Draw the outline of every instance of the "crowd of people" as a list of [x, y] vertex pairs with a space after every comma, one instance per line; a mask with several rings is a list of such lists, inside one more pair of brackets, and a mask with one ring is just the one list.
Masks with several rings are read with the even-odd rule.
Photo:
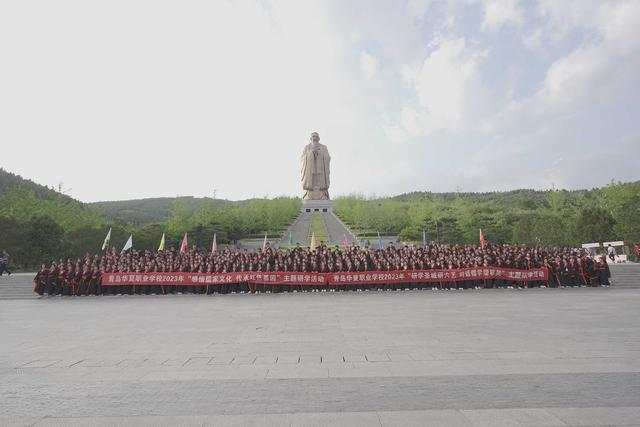
[[[610, 271], [604, 256], [594, 256], [583, 249], [570, 248], [530, 247], [522, 245], [454, 245], [432, 244], [424, 246], [389, 246], [381, 250], [357, 246], [331, 247], [322, 244], [313, 249], [302, 247], [275, 249], [268, 246], [258, 250], [239, 250], [231, 248], [213, 252], [195, 248], [179, 252], [175, 248], [159, 251], [143, 251], [129, 250], [121, 253], [112, 248], [100, 254], [86, 254], [83, 258], [62, 260], [43, 265], [34, 280], [36, 293], [43, 295], [77, 295], [121, 293], [205, 292], [204, 287], [170, 286], [146, 286], [142, 287], [120, 286], [101, 286], [102, 273], [186, 272], [195, 273], [263, 272], [317, 272], [321, 273], [413, 270], [445, 270], [481, 267], [496, 267], [527, 270], [545, 267], [549, 270], [549, 280], [542, 282], [522, 282], [499, 280], [444, 281], [403, 285], [377, 285], [368, 287], [389, 289], [404, 288], [431, 288], [435, 289], [546, 286], [554, 287], [571, 286], [609, 286]], [[206, 292], [226, 292], [287, 291], [288, 287], [256, 287], [241, 283], [234, 283], [218, 287], [207, 287]], [[354, 286], [346, 286], [339, 289], [350, 289]]]

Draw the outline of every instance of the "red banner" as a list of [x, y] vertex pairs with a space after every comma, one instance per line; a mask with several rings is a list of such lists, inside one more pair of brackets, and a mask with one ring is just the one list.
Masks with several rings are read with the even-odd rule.
[[548, 281], [548, 270], [544, 268], [525, 270], [512, 269], [496, 267], [478, 267], [472, 268], [437, 270], [408, 270], [322, 273], [300, 272], [244, 272], [222, 273], [186, 273], [182, 272], [170, 273], [103, 273], [101, 278], [102, 286], [117, 286], [124, 285], [147, 286], [169, 285], [184, 286], [200, 286], [242, 283], [307, 286], [328, 285], [377, 284], [424, 283], [443, 282], [453, 282], [496, 279], [516, 282], [543, 281]]

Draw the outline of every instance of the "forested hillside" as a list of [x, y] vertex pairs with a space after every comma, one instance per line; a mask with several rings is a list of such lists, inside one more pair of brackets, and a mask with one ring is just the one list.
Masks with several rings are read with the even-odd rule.
[[[90, 203], [90, 206], [94, 207], [100, 212], [111, 218], [117, 219], [130, 224], [143, 224], [153, 222], [159, 222], [167, 220], [171, 214], [173, 206], [177, 202], [181, 203], [183, 207], [192, 213], [194, 213], [208, 201], [213, 200], [206, 198], [197, 198], [189, 196], [175, 197], [152, 198], [120, 201], [107, 201]], [[222, 200], [215, 201], [222, 204], [229, 202]]]
[[[190, 243], [208, 247], [215, 232], [221, 244], [247, 237], [260, 237], [266, 234], [276, 239], [294, 219], [300, 210], [301, 200], [297, 198], [254, 199], [242, 201], [230, 201], [195, 197], [158, 198], [85, 204], [65, 195], [0, 169], [0, 248], [10, 252], [15, 266], [22, 268], [33, 268], [43, 261], [55, 258], [64, 258], [98, 250], [108, 229], [113, 228], [111, 244], [119, 248], [132, 233], [136, 249], [156, 248], [163, 232], [167, 234], [167, 246], [177, 245], [184, 232], [189, 232]], [[374, 236], [379, 232], [384, 235], [398, 235], [404, 240], [420, 241], [424, 230], [429, 240], [456, 243], [476, 243], [480, 227], [490, 241], [534, 244], [575, 245], [585, 242], [613, 240], [640, 241], [640, 182], [611, 184], [600, 189], [572, 191], [545, 191], [523, 190], [497, 193], [442, 193], [414, 192], [389, 198], [369, 199], [358, 196], [341, 197], [335, 200], [335, 211], [359, 237]]]
[[424, 229], [429, 240], [444, 242], [465, 243], [477, 242], [480, 227], [489, 240], [494, 242], [559, 245], [577, 245], [582, 243], [621, 240], [632, 242], [640, 241], [640, 182], [611, 184], [598, 189], [571, 191], [562, 190], [554, 191], [519, 190], [506, 192], [482, 193], [442, 193], [414, 192], [390, 198], [370, 200], [358, 196], [342, 197], [335, 201], [335, 212], [359, 235], [391, 234], [398, 235], [404, 240], [421, 240]]
[[129, 235], [133, 233], [134, 247], [140, 249], [156, 249], [162, 234], [166, 232], [167, 246], [177, 245], [184, 233], [188, 231], [190, 244], [209, 246], [215, 232], [219, 243], [226, 243], [246, 237], [255, 237], [267, 234], [273, 237], [278, 237], [294, 219], [300, 208], [300, 200], [296, 198], [256, 199], [235, 202], [192, 197], [162, 198], [85, 204], [65, 195], [0, 169], [0, 248], [9, 251], [15, 268], [33, 268], [43, 261], [55, 258], [64, 258], [98, 250], [109, 228], [113, 228], [111, 244], [120, 248]]

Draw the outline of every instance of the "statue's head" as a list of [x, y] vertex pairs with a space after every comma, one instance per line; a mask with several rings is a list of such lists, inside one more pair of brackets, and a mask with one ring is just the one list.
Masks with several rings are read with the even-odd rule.
[[320, 140], [319, 134], [316, 132], [312, 132], [310, 138], [311, 142], [314, 143], [318, 143]]

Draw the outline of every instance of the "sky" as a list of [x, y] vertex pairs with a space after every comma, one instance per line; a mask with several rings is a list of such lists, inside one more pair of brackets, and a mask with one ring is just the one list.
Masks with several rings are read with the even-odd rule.
[[134, 0], [101, 2], [52, 0], [0, 2], [0, 167], [45, 185], [58, 187], [84, 202], [184, 195], [237, 199], [301, 195], [299, 157], [312, 131], [317, 131], [331, 154], [331, 196], [358, 194], [373, 197], [416, 191], [491, 191], [521, 188], [587, 188], [640, 178], [640, 0], [440, 0], [142, 1]]

